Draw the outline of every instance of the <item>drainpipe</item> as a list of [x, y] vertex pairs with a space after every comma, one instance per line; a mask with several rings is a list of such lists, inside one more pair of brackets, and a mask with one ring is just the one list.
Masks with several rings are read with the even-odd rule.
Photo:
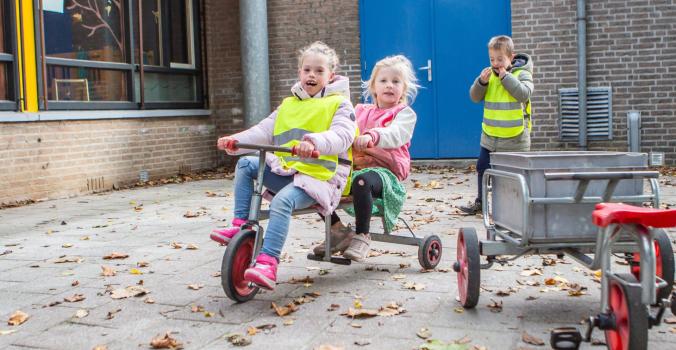
[[245, 127], [253, 126], [270, 114], [270, 99], [268, 50], [267, 11], [266, 0], [243, 0], [238, 3], [240, 7], [241, 51], [241, 58], [243, 74], [244, 118]]
[[580, 150], [587, 150], [587, 94], [586, 59], [586, 0], [577, 0], [577, 40], [578, 62], [578, 94], [579, 98], [578, 102], [579, 114], [579, 146]]

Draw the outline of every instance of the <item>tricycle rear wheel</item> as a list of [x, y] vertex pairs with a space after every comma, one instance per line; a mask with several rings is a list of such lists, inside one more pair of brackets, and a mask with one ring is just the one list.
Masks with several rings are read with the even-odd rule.
[[457, 260], [454, 265], [454, 269], [457, 273], [458, 286], [460, 302], [464, 308], [474, 308], [478, 303], [480, 292], [480, 259], [479, 244], [475, 228], [460, 228], [457, 243]]

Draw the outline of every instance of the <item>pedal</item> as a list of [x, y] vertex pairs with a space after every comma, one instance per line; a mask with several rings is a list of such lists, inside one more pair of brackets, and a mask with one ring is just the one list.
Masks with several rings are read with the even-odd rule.
[[[352, 260], [343, 257], [331, 256], [329, 262], [336, 264], [343, 265], [351, 265]], [[324, 256], [321, 256], [311, 253], [307, 255], [307, 259], [310, 260], [326, 262], [326, 260], [324, 260]]]
[[580, 344], [582, 341], [582, 336], [578, 329], [574, 327], [563, 327], [552, 330], [550, 336], [550, 344], [554, 350], [565, 350], [570, 349], [575, 350], [579, 349]]

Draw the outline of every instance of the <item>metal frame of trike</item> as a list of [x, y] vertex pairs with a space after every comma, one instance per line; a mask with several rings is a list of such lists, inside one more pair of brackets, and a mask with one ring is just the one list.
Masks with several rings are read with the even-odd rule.
[[[262, 227], [259, 224], [261, 220], [265, 220], [269, 218], [269, 210], [261, 210], [264, 189], [263, 180], [265, 166], [259, 166], [256, 182], [249, 212], [248, 221], [244, 224], [243, 228], [251, 228], [257, 232], [252, 255], [251, 265], [255, 264], [255, 260], [262, 246], [264, 236]], [[423, 237], [418, 237], [403, 218], [399, 218], [412, 237], [395, 235], [387, 229], [383, 217], [382, 222], [384, 232], [370, 232], [371, 239], [375, 241], [415, 246], [419, 247], [419, 260], [422, 259], [420, 251], [425, 249], [426, 244], [434, 244], [433, 240], [438, 241], [439, 256], [436, 257], [436, 261], [429, 263], [434, 264], [424, 268], [433, 268], [439, 263], [442, 246], [439, 238], [435, 235]], [[266, 152], [292, 152], [291, 148], [281, 147], [238, 143], [237, 148], [258, 150], [259, 164], [265, 164]], [[317, 256], [311, 253], [307, 257], [312, 260], [329, 262], [344, 265], [351, 265], [351, 260], [346, 258], [327, 254], [323, 256]], [[331, 224], [330, 220], [325, 220], [325, 247], [331, 247], [331, 233], [330, 235]], [[314, 207], [293, 211], [292, 216], [315, 213], [319, 213]], [[343, 209], [350, 203], [341, 203], [338, 208]]]
[[[546, 242], [532, 242], [533, 231], [528, 229], [533, 205], [540, 204], [566, 204], [611, 202], [609, 201], [636, 203], [651, 202], [655, 208], [659, 208], [660, 198], [658, 179], [659, 173], [655, 171], [638, 171], [578, 172], [555, 172], [543, 174], [546, 181], [578, 180], [577, 187], [573, 196], [547, 198], [531, 197], [526, 179], [523, 175], [489, 168], [483, 175], [482, 210], [484, 227], [487, 231], [487, 240], [479, 240], [479, 254], [487, 257], [488, 263], [480, 265], [481, 269], [487, 269], [495, 262], [502, 263], [513, 260], [527, 254], [565, 254], [592, 270], [601, 269], [601, 313], [606, 314], [610, 311], [609, 294], [611, 271], [611, 253], [631, 253], [638, 252], [640, 256], [640, 281], [636, 283], [615, 278], [628, 287], [641, 287], [641, 303], [646, 306], [659, 304], [663, 306], [653, 320], [657, 325], [669, 300], [657, 300], [657, 289], [667, 286], [667, 282], [656, 276], [655, 264], [656, 264], [654, 239], [655, 231], [638, 224], [610, 225], [599, 229], [595, 242], [559, 242], [549, 237]], [[518, 234], [504, 228], [491, 224], [491, 211], [488, 196], [492, 191], [491, 178], [503, 178], [516, 181], [521, 192], [523, 215], [523, 234]], [[629, 196], [613, 196], [613, 192], [620, 180], [639, 180], [649, 179], [652, 194]], [[608, 180], [603, 196], [585, 196], [586, 190], [591, 180]], [[498, 260], [496, 256], [512, 255], [512, 257]], [[593, 327], [589, 327], [587, 333], [587, 340]], [[593, 317], [588, 320], [590, 324], [595, 321]], [[594, 254], [593, 258], [586, 254]]]

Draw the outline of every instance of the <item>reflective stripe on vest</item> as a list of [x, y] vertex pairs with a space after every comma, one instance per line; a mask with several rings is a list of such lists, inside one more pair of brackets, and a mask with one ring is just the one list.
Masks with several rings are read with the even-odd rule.
[[[498, 76], [491, 74], [484, 100], [484, 111], [482, 129], [486, 134], [494, 137], [507, 138], [518, 136], [524, 131], [524, 115], [523, 104], [515, 99], [503, 86]], [[518, 79], [518, 76], [521, 70], [514, 70], [511, 74]]]
[[[344, 98], [338, 94], [326, 97], [301, 100], [295, 97], [289, 97], [284, 100], [279, 108], [273, 131], [273, 145], [284, 147], [293, 147], [302, 141], [304, 134], [323, 132], [329, 129], [334, 115]], [[335, 175], [338, 163], [338, 155], [320, 155], [319, 159], [307, 158], [300, 158], [284, 152], [274, 152], [284, 167], [294, 169], [301, 173], [311, 176], [320, 180], [329, 180]]]

